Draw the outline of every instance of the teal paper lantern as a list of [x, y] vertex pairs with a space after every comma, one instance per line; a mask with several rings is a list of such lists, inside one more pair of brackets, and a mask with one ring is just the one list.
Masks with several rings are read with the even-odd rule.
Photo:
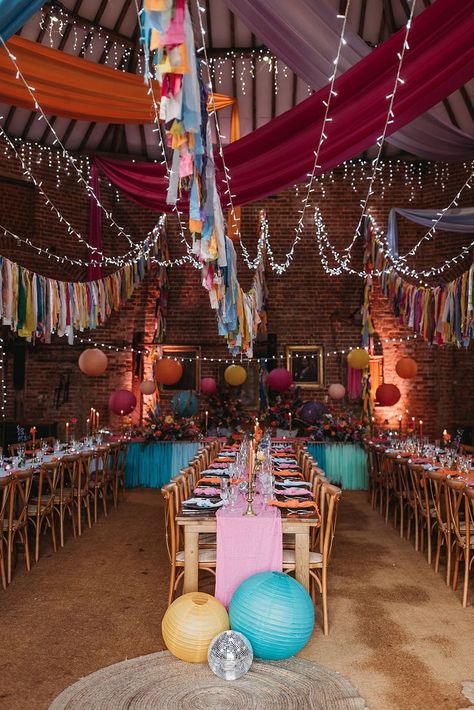
[[182, 418], [188, 418], [193, 416], [198, 410], [198, 400], [195, 394], [191, 391], [182, 391], [175, 394], [172, 399], [171, 402], [172, 409], [175, 415]]
[[310, 639], [314, 626], [314, 608], [311, 598], [303, 586], [289, 575], [279, 572], [263, 572], [251, 576], [239, 586], [232, 597], [229, 609], [230, 625], [232, 629], [241, 633], [248, 638], [252, 646], [255, 657], [265, 660], [280, 660], [292, 656], [301, 650]]

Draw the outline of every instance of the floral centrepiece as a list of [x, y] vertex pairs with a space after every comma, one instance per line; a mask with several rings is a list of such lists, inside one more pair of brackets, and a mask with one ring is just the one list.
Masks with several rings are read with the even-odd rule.
[[197, 423], [191, 418], [181, 418], [171, 414], [166, 414], [156, 413], [150, 409], [147, 414], [145, 425], [140, 432], [136, 431], [133, 435], [140, 435], [144, 437], [146, 442], [150, 443], [158, 441], [192, 440], [198, 438], [201, 433]]
[[325, 413], [316, 423], [308, 428], [307, 435], [312, 439], [316, 441], [326, 441], [350, 443], [360, 442], [368, 434], [368, 421], [352, 412], [341, 412], [331, 411]]

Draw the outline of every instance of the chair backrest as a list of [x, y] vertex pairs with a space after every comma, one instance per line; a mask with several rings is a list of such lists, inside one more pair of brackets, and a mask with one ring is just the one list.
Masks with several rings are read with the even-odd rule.
[[[4, 529], [4, 521], [8, 520], [10, 498], [13, 493], [14, 483], [14, 479], [12, 475], [0, 477], [0, 537]], [[0, 557], [3, 548], [0, 539]]]
[[331, 484], [323, 484], [322, 495], [324, 498], [324, 522], [322, 522], [323, 529], [322, 542], [322, 551], [324, 564], [329, 565], [336, 528], [339, 506], [342, 495], [341, 489]]
[[181, 469], [180, 474], [185, 477], [186, 481], [186, 489], [187, 497], [191, 497], [193, 495], [193, 491], [195, 486], [194, 481], [194, 468], [191, 466]]
[[78, 469], [77, 488], [78, 492], [83, 495], [87, 493], [89, 489], [89, 481], [91, 473], [91, 469], [92, 463], [94, 456], [93, 452], [89, 451], [90, 452], [84, 452], [80, 454], [80, 465]]
[[126, 441], [120, 441], [119, 456], [119, 464], [118, 468], [119, 474], [122, 478], [125, 476], [125, 472], [127, 460], [128, 450], [128, 445]]
[[474, 455], [474, 446], [465, 444], [461, 444], [460, 446], [460, 450], [459, 451], [461, 455], [467, 454], [471, 454]]
[[50, 436], [48, 437], [43, 437], [38, 441], [40, 448], [42, 444], [47, 444], [49, 448], [54, 448], [55, 438], [54, 436]]
[[426, 482], [429, 494], [430, 506], [434, 511], [438, 526], [443, 530], [447, 531], [450, 527], [450, 522], [448, 496], [446, 481], [446, 476], [438, 471], [432, 470], [427, 472]]
[[466, 524], [466, 547], [469, 547], [471, 543], [471, 539], [474, 528], [474, 490], [472, 487], [466, 486], [465, 490], [466, 508], [466, 522], [469, 521], [469, 524]]
[[[8, 447], [10, 456], [16, 456], [19, 448], [22, 447], [26, 450], [33, 450], [33, 440], [29, 440], [22, 442], [17, 442], [9, 445]], [[35, 448], [38, 448], [38, 440], [35, 445]]]
[[421, 465], [408, 464], [408, 468], [410, 476], [410, 479], [416, 502], [416, 504], [421, 515], [427, 519], [430, 519], [430, 507], [428, 486], [426, 482], [426, 473]]
[[466, 539], [466, 535], [470, 534], [467, 523], [469, 519], [469, 500], [465, 493], [466, 483], [460, 479], [448, 478], [446, 480], [448, 499], [450, 522], [452, 532], [456, 535], [457, 542], [460, 546], [464, 547]]
[[28, 519], [28, 505], [33, 478], [33, 470], [26, 471], [14, 471], [12, 474], [14, 481], [13, 489], [10, 496], [9, 507], [9, 527], [12, 527], [14, 522], [17, 529], [26, 526]]
[[66, 455], [61, 458], [59, 476], [58, 488], [61, 499], [64, 497], [64, 489], [69, 488], [74, 489], [79, 487], [79, 483], [81, 462], [81, 458], [79, 454], [74, 454], [72, 455]]
[[104, 445], [96, 448], [92, 455], [92, 459], [90, 467], [90, 476], [94, 481], [96, 483], [102, 482], [107, 479], [109, 468], [109, 445]]
[[114, 473], [118, 471], [119, 467], [120, 452], [121, 448], [121, 443], [117, 441], [118, 442], [112, 442], [108, 444], [109, 450], [109, 467], [110, 471], [114, 472]]
[[41, 464], [37, 478], [36, 515], [45, 514], [51, 512], [53, 506], [60, 473], [61, 462], [59, 460]]
[[160, 489], [165, 503], [164, 508], [165, 536], [167, 550], [170, 561], [175, 560], [177, 549], [177, 534], [176, 515], [175, 492], [176, 487], [174, 483], [168, 483]]

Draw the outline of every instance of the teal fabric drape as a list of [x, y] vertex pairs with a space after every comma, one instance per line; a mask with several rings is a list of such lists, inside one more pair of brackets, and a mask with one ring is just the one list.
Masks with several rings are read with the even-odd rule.
[[321, 442], [313, 443], [308, 443], [308, 451], [318, 463], [319, 467], [323, 469], [331, 482], [340, 483], [343, 489], [354, 490], [367, 489], [368, 485], [368, 479], [366, 455], [362, 447], [356, 444], [336, 444]]
[[36, 11], [40, 9], [46, 0], [0, 0], [0, 34], [5, 42], [8, 39], [18, 31]]
[[178, 474], [181, 468], [185, 467], [194, 456], [200, 445], [196, 442], [159, 442], [148, 444], [137, 442], [131, 442], [128, 446], [125, 476], [127, 487], [142, 487], [159, 488], [169, 482], [172, 477]]

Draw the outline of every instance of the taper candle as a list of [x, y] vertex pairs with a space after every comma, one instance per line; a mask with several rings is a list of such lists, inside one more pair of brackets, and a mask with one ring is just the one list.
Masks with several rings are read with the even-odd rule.
[[66, 444], [70, 443], [69, 442], [69, 422], [66, 422], [65, 429], [66, 440]]
[[86, 436], [89, 436], [89, 430], [90, 420], [91, 419], [87, 418], [86, 423]]
[[419, 436], [421, 440], [423, 437], [423, 420], [420, 419], [419, 422]]
[[208, 410], [206, 410], [205, 413], [205, 433], [207, 436], [208, 428]]

